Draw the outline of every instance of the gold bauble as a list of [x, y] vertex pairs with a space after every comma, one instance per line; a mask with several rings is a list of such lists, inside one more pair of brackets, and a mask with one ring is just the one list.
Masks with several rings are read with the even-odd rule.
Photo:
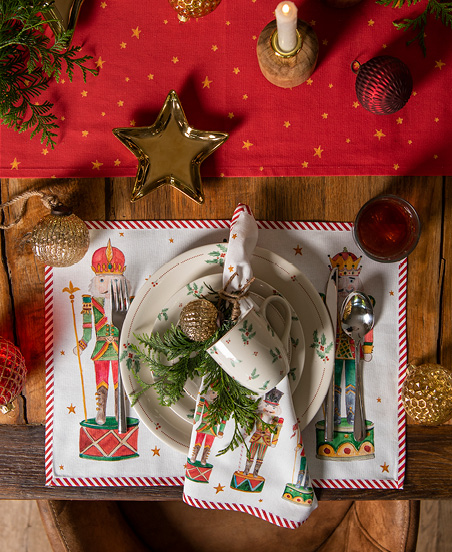
[[88, 230], [84, 222], [65, 207], [58, 205], [46, 216], [37, 224], [32, 233], [30, 239], [35, 256], [49, 266], [56, 267], [65, 267], [70, 266], [81, 260], [87, 251], [89, 246], [89, 235]]
[[417, 366], [411, 365], [408, 368], [408, 374], [402, 386], [401, 395], [402, 400], [405, 410], [409, 416], [418, 423], [426, 425], [438, 425], [444, 423], [452, 417], [452, 376], [451, 372], [440, 365], [428, 363]]
[[170, 5], [175, 9], [178, 15], [178, 19], [182, 22], [186, 22], [189, 18], [198, 18], [207, 15], [216, 9], [216, 7], [220, 4], [221, 0], [169, 0]]
[[180, 328], [192, 341], [204, 341], [211, 337], [218, 329], [217, 322], [218, 313], [216, 308], [210, 301], [203, 299], [199, 299], [189, 303], [183, 307], [179, 321]]

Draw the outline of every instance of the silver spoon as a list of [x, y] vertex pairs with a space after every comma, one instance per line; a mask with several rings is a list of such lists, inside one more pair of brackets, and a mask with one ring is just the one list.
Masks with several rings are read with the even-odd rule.
[[354, 438], [358, 441], [362, 441], [366, 435], [366, 431], [363, 398], [362, 375], [361, 348], [365, 335], [374, 327], [374, 314], [372, 305], [367, 295], [361, 292], [355, 291], [347, 296], [343, 302], [340, 314], [342, 330], [354, 341], [355, 347], [355, 370], [356, 378], [355, 401], [354, 432], [353, 432]]

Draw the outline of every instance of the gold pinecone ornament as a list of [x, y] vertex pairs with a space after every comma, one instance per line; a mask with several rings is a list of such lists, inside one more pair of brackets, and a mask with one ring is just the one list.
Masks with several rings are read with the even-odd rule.
[[84, 222], [67, 208], [59, 204], [52, 209], [50, 214], [41, 219], [32, 232], [30, 240], [35, 256], [49, 266], [56, 267], [65, 267], [70, 266], [81, 260], [87, 251], [90, 243], [88, 230]]
[[216, 9], [219, 4], [220, 4], [221, 0], [169, 0], [170, 5], [177, 11], [178, 18], [181, 22], [185, 22], [192, 18], [198, 18], [207, 15]]
[[421, 424], [428, 425], [439, 425], [449, 420], [452, 416], [452, 373], [440, 365], [428, 363], [417, 366], [409, 365], [407, 376], [402, 386], [401, 395], [402, 401], [406, 412], [412, 419]]
[[193, 341], [201, 342], [206, 340], [212, 336], [218, 329], [217, 322], [218, 311], [214, 305], [209, 301], [205, 299], [199, 299], [189, 303], [183, 307], [180, 317], [179, 322], [180, 327], [184, 334]]

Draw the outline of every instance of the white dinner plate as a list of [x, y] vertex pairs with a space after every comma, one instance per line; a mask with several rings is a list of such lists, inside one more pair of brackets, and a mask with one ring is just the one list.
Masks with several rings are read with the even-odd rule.
[[[208, 275], [186, 285], [171, 297], [159, 313], [152, 327], [152, 332], [161, 335], [173, 325], [177, 324], [180, 318], [181, 311], [184, 306], [198, 297], [204, 296], [208, 298], [209, 288], [217, 291], [223, 287], [221, 272], [213, 275]], [[289, 352], [288, 356], [290, 361], [289, 382], [293, 393], [300, 380], [305, 358], [305, 346], [303, 330], [294, 310], [292, 308], [292, 320], [291, 333], [287, 346]], [[193, 413], [201, 379], [197, 378], [193, 380], [187, 380], [185, 387], [185, 395], [171, 408], [185, 421], [191, 425], [193, 424]], [[251, 283], [249, 296], [258, 307], [264, 299], [278, 291], [268, 284], [257, 278]], [[270, 303], [267, 309], [268, 321], [278, 336], [282, 336], [284, 329], [284, 318], [277, 303]], [[146, 381], [152, 382], [152, 376], [148, 374]]]
[[[254, 276], [272, 287], [290, 302], [303, 328], [305, 347], [305, 360], [299, 383], [293, 395], [293, 402], [301, 430], [311, 421], [321, 406], [327, 391], [333, 368], [334, 356], [328, 353], [334, 338], [331, 320], [322, 299], [309, 280], [292, 264], [275, 253], [262, 248], [256, 248], [251, 258], [251, 263]], [[175, 257], [153, 274], [137, 294], [126, 317], [121, 335], [121, 351], [129, 344], [137, 342], [135, 335], [152, 333], [155, 320], [174, 294], [186, 284], [212, 274], [222, 274], [227, 244], [222, 243], [198, 247]], [[151, 387], [139, 397], [134, 406], [136, 414], [149, 430], [167, 444], [186, 455], [190, 443], [191, 427], [174, 409], [161, 406], [156, 392]], [[128, 366], [127, 357], [121, 361], [121, 369], [125, 390], [128, 395], [140, 388]], [[153, 381], [148, 366], [141, 366], [139, 374], [144, 381]]]

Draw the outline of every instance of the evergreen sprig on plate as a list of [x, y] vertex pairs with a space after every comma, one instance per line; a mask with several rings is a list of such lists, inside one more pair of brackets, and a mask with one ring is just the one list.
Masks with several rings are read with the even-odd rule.
[[51, 112], [53, 104], [47, 100], [38, 103], [37, 98], [47, 89], [52, 76], [58, 83], [64, 71], [71, 82], [76, 70], [80, 70], [85, 82], [88, 73], [97, 74], [97, 70], [85, 65], [93, 56], [78, 56], [79, 49], [76, 45], [66, 48], [69, 43], [72, 35], [71, 31], [61, 33], [52, 38], [45, 35], [47, 22], [45, 16], [51, 14], [52, 2], [44, 0], [0, 0], [0, 122], [20, 133], [31, 129], [30, 139], [41, 133], [41, 142], [54, 148], [56, 144], [57, 117]]
[[[427, 5], [422, 13], [414, 19], [406, 18], [400, 21], [394, 21], [393, 24], [398, 30], [407, 31], [410, 29], [416, 33], [414, 37], [407, 42], [408, 45], [417, 40], [425, 57], [426, 54], [425, 31], [427, 23], [427, 17], [430, 13], [436, 19], [440, 19], [445, 26], [452, 28], [452, 2], [441, 2], [437, 0], [428, 0]], [[378, 4], [395, 8], [400, 8], [405, 5], [410, 6], [415, 5], [422, 0], [376, 0]]]
[[[132, 406], [142, 394], [153, 386], [158, 395], [160, 404], [168, 407], [173, 405], [182, 398], [186, 381], [197, 376], [203, 378], [201, 394], [205, 393], [210, 386], [218, 395], [210, 405], [208, 416], [204, 421], [213, 427], [231, 419], [234, 423], [234, 432], [230, 442], [217, 455], [221, 455], [245, 442], [244, 435], [250, 434], [255, 424], [259, 419], [264, 429], [268, 428], [273, 432], [272, 426], [260, 420], [258, 407], [260, 400], [257, 394], [243, 386], [230, 376], [212, 359], [206, 351], [236, 323], [227, 319], [215, 333], [205, 341], [191, 341], [178, 326], [173, 325], [161, 335], [159, 333], [135, 335], [137, 343], [129, 345], [123, 356], [129, 355], [127, 365], [140, 385], [140, 389], [132, 395]], [[140, 361], [151, 369], [154, 379], [154, 383], [146, 383], [140, 376]], [[227, 311], [216, 302], [215, 305], [227, 317]]]
[[138, 344], [130, 344], [129, 348], [135, 353], [139, 360], [148, 365], [152, 372], [155, 380], [152, 384], [144, 384], [138, 392], [133, 395], [135, 400], [147, 389], [154, 387], [158, 394], [160, 405], [165, 406], [172, 406], [182, 398], [186, 381], [197, 377], [203, 377], [206, 373], [217, 365], [210, 355], [206, 352], [231, 326], [227, 323], [206, 341], [198, 342], [190, 340], [179, 327], [173, 325], [161, 336], [160, 333], [136, 335]]

